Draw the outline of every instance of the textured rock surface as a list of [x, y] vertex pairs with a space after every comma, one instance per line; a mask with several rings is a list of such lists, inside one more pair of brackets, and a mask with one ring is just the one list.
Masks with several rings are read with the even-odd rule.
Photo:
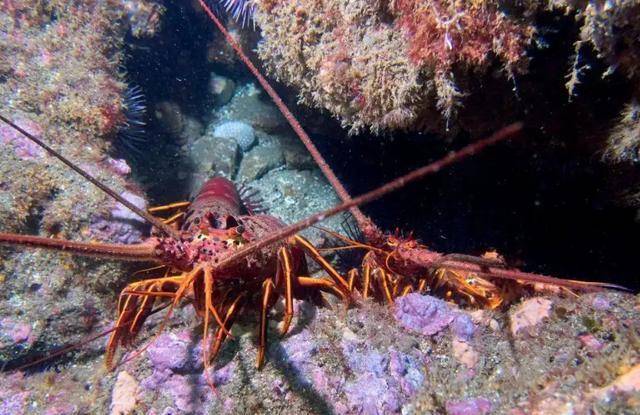
[[280, 166], [284, 163], [284, 155], [281, 146], [276, 142], [265, 143], [255, 147], [245, 154], [240, 165], [238, 172], [238, 180], [242, 182], [249, 182], [260, 178], [270, 171]]
[[[160, 414], [224, 413], [377, 414], [411, 413], [468, 415], [496, 413], [527, 414], [559, 413], [570, 408], [575, 414], [608, 408], [609, 413], [634, 413], [640, 390], [640, 351], [637, 344], [639, 298], [625, 294], [605, 293], [566, 297], [543, 297], [552, 304], [550, 316], [538, 323], [536, 333], [521, 331], [514, 335], [508, 329], [510, 319], [523, 308], [516, 304], [505, 312], [482, 311], [491, 318], [477, 323], [477, 314], [431, 297], [414, 294], [400, 299], [394, 310], [367, 301], [345, 312], [338, 303], [332, 308], [319, 308], [308, 303], [296, 301], [294, 325], [290, 334], [279, 340], [275, 333], [281, 314], [279, 305], [269, 327], [271, 337], [266, 366], [260, 371], [254, 370], [257, 310], [250, 310], [233, 328], [234, 339], [226, 343], [209, 377], [215, 385], [218, 396], [209, 389], [201, 360], [200, 329], [190, 305], [178, 310], [163, 333], [155, 336], [161, 316], [152, 316], [136, 350], [145, 342], [154, 341], [141, 355], [120, 365], [115, 373], [99, 376], [100, 354], [88, 356], [74, 364], [62, 364], [59, 372], [3, 374], [1, 380], [6, 389], [0, 390], [1, 408], [17, 408], [14, 413], [39, 413], [33, 409], [44, 403], [49, 389], [42, 387], [43, 382], [54, 382], [57, 390], [56, 405], [72, 401], [77, 412], [107, 413], [116, 405], [135, 403], [135, 411]], [[462, 341], [476, 351], [478, 357], [472, 368], [455, 357], [455, 344]], [[416, 305], [425, 303], [435, 312], [430, 314], [440, 328], [421, 333], [425, 313]], [[602, 342], [602, 350], [593, 350], [579, 340], [587, 332]], [[72, 400], [68, 398], [79, 387], [91, 390], [92, 400]], [[606, 310], [596, 308], [604, 301], [610, 304]], [[139, 386], [122, 389], [124, 383]], [[492, 327], [491, 321], [497, 321], [500, 327]]]
[[215, 137], [209, 134], [206, 134], [196, 141], [190, 148], [190, 159], [193, 161], [195, 172], [205, 174], [211, 176], [216, 174], [220, 174], [227, 177], [233, 177], [236, 173], [240, 157], [238, 144], [236, 140], [232, 138]]
[[228, 121], [214, 127], [211, 133], [212, 137], [217, 137], [234, 139], [242, 150], [245, 151], [249, 150], [255, 142], [255, 133], [251, 125], [240, 121]]

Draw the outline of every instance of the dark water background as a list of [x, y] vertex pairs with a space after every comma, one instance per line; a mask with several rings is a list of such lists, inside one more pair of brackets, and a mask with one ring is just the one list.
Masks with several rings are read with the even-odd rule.
[[[422, 241], [437, 251], [479, 254], [488, 249], [496, 249], [512, 263], [526, 270], [569, 278], [615, 282], [637, 290], [640, 286], [637, 263], [640, 234], [637, 209], [623, 203], [625, 192], [633, 189], [631, 179], [637, 172], [614, 167], [601, 162], [601, 140], [629, 96], [622, 79], [615, 76], [600, 79], [605, 66], [586, 52], [585, 57], [594, 68], [585, 75], [573, 102], [568, 102], [564, 83], [569, 64], [566, 60], [573, 46], [567, 39], [576, 39], [570, 16], [564, 21], [541, 18], [540, 26], [554, 28], [543, 34], [548, 48], [532, 52], [531, 72], [517, 80], [520, 86], [516, 118], [526, 122], [526, 131], [519, 140], [490, 149], [475, 157], [364, 208], [385, 229], [413, 230]], [[211, 71], [237, 79], [239, 83], [252, 79], [243, 69], [230, 74], [229, 69], [208, 63], [205, 58], [207, 42], [214, 36], [215, 29], [184, 3], [169, 4], [161, 35], [149, 41], [131, 40], [127, 68], [130, 80], [142, 87], [150, 104], [166, 99], [179, 103], [185, 112], [202, 119], [212, 108], [206, 86]], [[318, 110], [293, 106], [292, 111], [300, 116], [315, 142], [352, 194], [357, 195], [437, 158], [477, 137], [462, 134], [444, 139], [428, 134], [407, 133], [381, 137], [365, 134], [349, 138], [334, 119]], [[136, 169], [144, 173], [160, 167], [167, 170], [183, 168], [175, 147], [150, 117], [149, 135], [155, 144], [149, 155]], [[185, 187], [172, 176], [150, 185], [151, 195], [160, 202], [185, 198]], [[295, 101], [295, 92], [276, 84], [291, 104]]]

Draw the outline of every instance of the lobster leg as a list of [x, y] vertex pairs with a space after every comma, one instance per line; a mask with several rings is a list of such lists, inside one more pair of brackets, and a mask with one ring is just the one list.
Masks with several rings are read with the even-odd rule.
[[347, 275], [348, 275], [347, 279], [348, 281], [349, 291], [352, 292], [354, 288], [354, 285], [356, 280], [359, 276], [358, 270], [355, 268], [349, 271]]
[[[234, 321], [236, 313], [238, 309], [238, 305], [243, 298], [245, 293], [240, 293], [226, 311], [225, 317], [223, 322], [225, 326], [231, 327]], [[219, 352], [223, 342], [227, 337], [223, 330], [219, 326], [216, 332], [214, 342], [213, 342], [210, 354], [209, 356], [210, 360], [214, 360]]]
[[280, 333], [284, 336], [289, 330], [293, 315], [293, 289], [292, 285], [293, 273], [291, 265], [291, 254], [287, 247], [281, 247], [278, 252], [279, 262], [283, 272], [285, 288], [285, 313], [282, 327]]
[[272, 278], [267, 278], [262, 285], [262, 299], [260, 320], [258, 353], [257, 358], [256, 366], [259, 370], [264, 362], [265, 353], [267, 337], [267, 314], [271, 304], [271, 298], [274, 286]]
[[371, 267], [369, 263], [365, 263], [363, 271], [363, 280], [362, 295], [364, 299], [368, 298], [369, 294], [369, 289], [371, 278]]
[[299, 276], [295, 279], [300, 287], [318, 289], [322, 290], [340, 297], [343, 301], [347, 301], [348, 297], [338, 288], [333, 280], [326, 278], [316, 278]]
[[314, 260], [317, 264], [321, 266], [345, 293], [350, 293], [349, 285], [341, 275], [323, 258], [315, 247], [306, 239], [298, 235], [294, 235], [292, 238], [299, 247]]
[[373, 274], [376, 275], [381, 288], [381, 290], [386, 300], [389, 305], [393, 305], [393, 297], [389, 286], [390, 284], [389, 278], [386, 272], [382, 268], [378, 268]]
[[[213, 304], [213, 276], [211, 268], [207, 267], [204, 271], [205, 291], [205, 307], [211, 312], [220, 328], [224, 331], [227, 336], [231, 336], [229, 332], [224, 325], [220, 316]], [[205, 312], [205, 316], [209, 315]], [[205, 332], [205, 338], [206, 336], [206, 330]]]
[[149, 214], [150, 213], [155, 213], [176, 209], [186, 208], [192, 203], [187, 201], [182, 201], [160, 206], [156, 206], [148, 209]]

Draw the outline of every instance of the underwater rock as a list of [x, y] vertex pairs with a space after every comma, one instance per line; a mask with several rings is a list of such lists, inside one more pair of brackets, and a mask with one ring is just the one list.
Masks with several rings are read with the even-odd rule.
[[138, 384], [135, 378], [125, 371], [119, 372], [112, 392], [111, 403], [111, 415], [124, 415], [133, 413], [136, 405], [136, 397], [138, 389]]
[[160, 29], [162, 16], [166, 10], [163, 6], [153, 1], [141, 0], [121, 0], [125, 10], [128, 24], [132, 35], [137, 38], [149, 38], [154, 36]]
[[[118, 202], [114, 202], [115, 206], [111, 209], [108, 217], [97, 215], [93, 218], [89, 228], [89, 234], [95, 238], [102, 241], [108, 241], [114, 243], [131, 244], [141, 242], [144, 234], [148, 227], [146, 221]], [[120, 195], [137, 207], [143, 210], [147, 208], [147, 201], [142, 197], [129, 191], [125, 191]]]
[[504, 69], [504, 80], [527, 68], [525, 50], [535, 31], [528, 15], [515, 15], [496, 1], [466, 2], [402, 0], [388, 4], [380, 1], [324, 2], [320, 3], [310, 0], [290, 3], [257, 2], [255, 20], [262, 30], [263, 39], [257, 50], [270, 72], [278, 79], [298, 88], [300, 100], [308, 105], [326, 109], [338, 118], [353, 133], [368, 129], [375, 133], [387, 130], [414, 129], [424, 122], [428, 129], [437, 129], [454, 117], [466, 94], [460, 87], [469, 77], [468, 67], [475, 74], [487, 72], [493, 62], [499, 61]]
[[240, 164], [237, 177], [240, 182], [250, 182], [260, 178], [270, 171], [284, 164], [284, 157], [281, 146], [276, 142], [268, 142], [257, 146], [245, 154]]
[[25, 414], [28, 403], [29, 393], [23, 390], [24, 384], [24, 375], [21, 373], [14, 373], [8, 375], [0, 374], [0, 380], [3, 387], [0, 390], [0, 413], [5, 414], [18, 415]]
[[[6, 124], [2, 123], [0, 126], [0, 144], [6, 147], [13, 147], [16, 156], [24, 160], [34, 160], [39, 159], [45, 156], [45, 151], [40, 147]], [[27, 118], [20, 117], [13, 120], [20, 127], [32, 134], [38, 137], [42, 135], [42, 128], [35, 122]]]
[[431, 336], [440, 332], [447, 327], [451, 327], [453, 333], [458, 337], [462, 339], [469, 339], [473, 334], [474, 328], [470, 317], [456, 310], [450, 305], [444, 301], [431, 296], [427, 296], [416, 293], [412, 293], [397, 299], [394, 305], [394, 315], [399, 325], [408, 330], [427, 336]]
[[[216, 137], [210, 134], [206, 134], [196, 141], [189, 148], [189, 157], [193, 162], [196, 172], [205, 174], [210, 177], [216, 174], [221, 174], [227, 177], [234, 177], [237, 169], [240, 156], [239, 147], [237, 142], [234, 138]], [[197, 185], [192, 189], [200, 189]]]
[[640, 104], [635, 100], [624, 107], [618, 122], [611, 131], [609, 135], [606, 157], [615, 162], [636, 162], [640, 161]]
[[176, 140], [179, 145], [187, 145], [192, 143], [202, 135], [203, 127], [201, 123], [196, 119], [184, 113], [181, 107], [177, 103], [170, 101], [162, 101], [154, 105], [154, 115], [162, 128]]
[[289, 135], [279, 136], [286, 166], [290, 169], [296, 170], [317, 169], [317, 165], [307, 150], [297, 137]]
[[214, 97], [216, 105], [221, 106], [227, 104], [231, 99], [235, 91], [235, 82], [231, 79], [211, 72], [209, 83], [209, 90], [210, 94]]
[[0, 320], [0, 349], [7, 349], [14, 346], [22, 344], [27, 347], [35, 341], [35, 339], [32, 335], [32, 325], [8, 318], [4, 318]]
[[484, 398], [474, 398], [461, 401], [451, 402], [446, 402], [446, 409], [447, 415], [483, 415], [487, 414], [491, 412], [491, 405], [490, 401]]
[[274, 132], [286, 125], [286, 121], [278, 109], [266, 95], [252, 83], [239, 87], [230, 102], [214, 114], [219, 120], [228, 120], [243, 121], [257, 129], [267, 132]]
[[234, 139], [242, 150], [245, 152], [251, 148], [255, 141], [255, 134], [252, 126], [240, 121], [228, 121], [214, 127], [211, 135], [214, 137], [227, 138]]
[[157, 103], [154, 107], [154, 113], [155, 117], [160, 123], [164, 130], [173, 135], [179, 135], [182, 131], [184, 127], [184, 116], [180, 107], [177, 103], [169, 101], [164, 101]]
[[552, 303], [551, 301], [545, 298], [532, 298], [523, 301], [511, 315], [510, 328], [511, 332], [514, 336], [518, 334], [518, 332], [535, 326], [541, 322], [550, 315]]
[[[254, 188], [259, 189], [263, 205], [271, 215], [278, 217], [286, 223], [293, 223], [306, 217], [311, 214], [330, 208], [339, 202], [338, 197], [322, 175], [318, 170], [304, 170], [276, 169], [268, 172], [260, 178], [248, 183]], [[327, 246], [332, 239], [327, 234], [316, 228], [305, 229], [301, 234], [306, 237], [317, 247]], [[338, 215], [321, 222], [320, 226], [340, 231], [343, 218]]]
[[124, 159], [114, 159], [110, 157], [106, 159], [106, 163], [109, 169], [115, 173], [121, 176], [128, 176], [131, 172], [131, 168]]

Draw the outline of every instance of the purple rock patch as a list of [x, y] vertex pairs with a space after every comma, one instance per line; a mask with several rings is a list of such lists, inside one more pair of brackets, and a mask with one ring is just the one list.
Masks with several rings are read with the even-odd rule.
[[[0, 144], [13, 147], [15, 155], [24, 160], [34, 160], [42, 157], [46, 154], [44, 150], [8, 125], [3, 123], [0, 126]], [[39, 124], [27, 118], [19, 117], [13, 121], [21, 128], [37, 137], [42, 137], [42, 129]]]
[[480, 397], [478, 398], [472, 398], [465, 400], [446, 403], [446, 407], [447, 415], [484, 415], [490, 412], [492, 406], [490, 400]]
[[417, 293], [412, 293], [396, 299], [394, 315], [399, 324], [404, 328], [410, 331], [416, 332], [426, 336], [430, 336], [438, 333], [450, 325], [459, 314], [455, 311], [445, 302], [434, 297], [422, 295]]
[[390, 413], [397, 413], [401, 408], [417, 391], [424, 381], [423, 362], [419, 359], [392, 349], [385, 353], [373, 348], [365, 343], [358, 343], [348, 340], [343, 340], [341, 344], [344, 357], [355, 378], [346, 382], [345, 389], [349, 413], [375, 414]]

